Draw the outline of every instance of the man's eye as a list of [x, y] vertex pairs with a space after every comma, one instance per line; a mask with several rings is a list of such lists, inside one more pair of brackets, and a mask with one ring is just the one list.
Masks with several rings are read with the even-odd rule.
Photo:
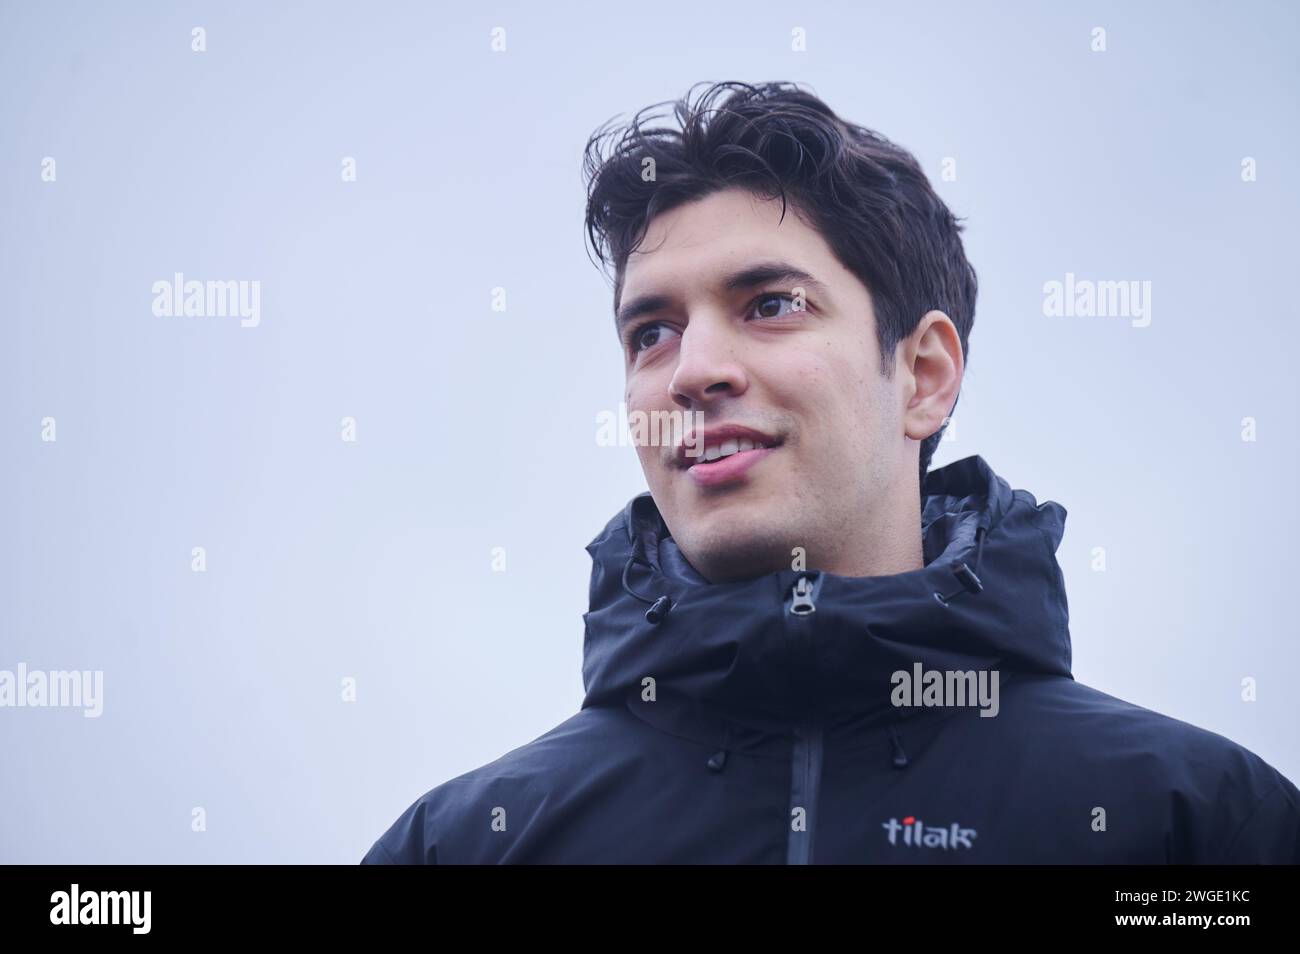
[[631, 348], [634, 353], [639, 352], [655, 345], [666, 339], [664, 335], [674, 332], [661, 322], [651, 322], [635, 330], [631, 336]]
[[[803, 310], [795, 307], [795, 300], [793, 296], [783, 293], [772, 293], [760, 296], [754, 303], [755, 308], [758, 313], [756, 317], [767, 318], [777, 318]], [[783, 302], [790, 306], [790, 310], [782, 313], [779, 306]], [[774, 302], [776, 307], [774, 312], [773, 307]]]

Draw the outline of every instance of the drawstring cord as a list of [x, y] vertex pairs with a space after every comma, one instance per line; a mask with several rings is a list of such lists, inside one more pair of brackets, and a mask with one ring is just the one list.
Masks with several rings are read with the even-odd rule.
[[720, 772], [724, 767], [731, 744], [731, 729], [730, 725], [724, 725], [724, 735], [723, 746], [720, 750], [710, 757], [707, 763], [709, 769], [715, 772]]
[[[976, 541], [975, 554], [972, 567], [968, 567], [964, 561], [952, 567], [953, 574], [961, 585], [959, 589], [949, 594], [943, 594], [935, 590], [933, 596], [943, 607], [948, 607], [952, 599], [967, 593], [977, 595], [983, 591], [983, 585], [976, 572], [979, 566], [984, 542], [988, 527], [980, 525], [976, 530]], [[908, 766], [909, 760], [903, 748], [895, 723], [891, 721], [888, 726], [894, 749], [893, 765], [902, 770]]]
[[639, 554], [634, 552], [625, 565], [622, 575], [622, 588], [629, 594], [641, 602], [651, 604], [645, 615], [646, 620], [652, 624], [657, 625], [662, 622], [672, 608], [672, 603], [667, 595], [662, 595], [655, 599], [650, 599], [636, 592], [628, 582], [628, 574], [634, 563], [640, 563], [653, 572], [653, 567], [643, 558]]
[[894, 721], [889, 721], [888, 728], [894, 750], [893, 764], [895, 768], [902, 769], [906, 768], [909, 764], [909, 760], [904, 750]]
[[968, 567], [966, 563], [959, 563], [952, 567], [953, 574], [961, 585], [959, 589], [949, 594], [944, 595], [935, 590], [933, 595], [940, 604], [947, 607], [952, 599], [965, 593], [977, 594], [982, 592], [983, 585], [976, 573], [982, 553], [982, 549], [987, 528], [981, 525], [976, 531], [976, 543], [974, 563], [974, 567]]

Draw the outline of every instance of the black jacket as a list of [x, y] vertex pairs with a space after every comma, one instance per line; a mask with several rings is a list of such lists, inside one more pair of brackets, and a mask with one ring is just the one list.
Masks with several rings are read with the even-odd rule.
[[586, 696], [578, 714], [531, 742], [433, 789], [413, 803], [365, 855], [365, 863], [1294, 863], [1300, 860], [1300, 791], [1270, 765], [1225, 737], [1123, 701], [1073, 681], [1065, 588], [1055, 553], [1064, 531], [1065, 508], [1011, 488], [976, 455], [931, 472], [925, 480], [922, 521], [925, 568], [897, 575], [856, 578], [788, 569], [739, 583], [709, 584], [684, 560], [648, 493], [634, 498], [587, 548], [594, 562], [583, 649]]

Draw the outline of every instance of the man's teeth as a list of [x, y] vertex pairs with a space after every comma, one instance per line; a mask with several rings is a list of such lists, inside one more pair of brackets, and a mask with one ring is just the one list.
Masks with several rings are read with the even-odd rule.
[[737, 438], [723, 441], [720, 445], [707, 446], [703, 457], [703, 462], [711, 462], [740, 452], [749, 451], [766, 445], [756, 443], [750, 438]]

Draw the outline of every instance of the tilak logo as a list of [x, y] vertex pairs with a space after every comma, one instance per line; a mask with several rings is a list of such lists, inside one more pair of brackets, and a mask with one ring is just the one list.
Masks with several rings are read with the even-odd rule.
[[972, 828], [961, 828], [956, 822], [948, 827], [925, 827], [922, 821], [913, 816], [908, 816], [900, 823], [898, 819], [892, 818], [881, 826], [888, 832], [888, 840], [891, 845], [897, 844], [898, 832], [903, 831], [903, 844], [918, 847], [939, 847], [945, 849], [964, 847], [968, 849], [973, 848], [972, 840], [978, 833]]

